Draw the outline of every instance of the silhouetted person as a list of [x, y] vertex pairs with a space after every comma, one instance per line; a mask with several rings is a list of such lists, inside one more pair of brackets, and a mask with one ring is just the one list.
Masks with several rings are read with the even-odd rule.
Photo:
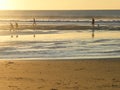
[[94, 36], [95, 28], [95, 20], [96, 19], [92, 18], [92, 38], [94, 38], [95, 34]]
[[[10, 23], [10, 32], [14, 31], [14, 27], [12, 23]], [[13, 37], [13, 35], [10, 36]]]
[[18, 27], [18, 23], [16, 21], [15, 25], [17, 29]]
[[14, 31], [14, 27], [12, 23], [10, 23], [10, 32], [13, 31]]
[[96, 19], [92, 18], [92, 23], [93, 27], [95, 24], [95, 20]]
[[[34, 17], [33, 19], [33, 29], [35, 32], [36, 28], [36, 21]], [[32, 36], [35, 37], [35, 34]]]
[[33, 19], [33, 28], [35, 31], [36, 27], [36, 21], [34, 17]]
[[33, 24], [36, 24], [36, 21], [34, 17], [33, 20]]
[[[18, 31], [18, 28], [19, 27], [17, 22], [15, 22], [15, 29], [16, 29], [16, 31]], [[15, 36], [18, 37], [18, 34]], [[17, 33], [17, 32], [16, 32]]]

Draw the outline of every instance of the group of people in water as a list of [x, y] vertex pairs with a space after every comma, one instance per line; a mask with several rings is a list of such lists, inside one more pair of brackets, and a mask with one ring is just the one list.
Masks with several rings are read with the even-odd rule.
[[[10, 32], [14, 32], [18, 30], [18, 24], [19, 23], [15, 22], [15, 28], [13, 24], [14, 23], [10, 23]], [[15, 36], [18, 37], [18, 34]], [[13, 37], [13, 35], [10, 36]]]
[[[13, 23], [10, 23], [10, 32], [13, 33], [18, 31], [19, 30], [19, 26], [17, 22], [15, 22], [15, 26]], [[36, 28], [36, 24], [37, 26], [35, 18], [33, 18], [33, 30], [37, 29]], [[16, 38], [18, 38], [18, 34], [17, 33]], [[13, 34], [11, 36], [13, 39]], [[35, 37], [35, 34], [32, 36]]]
[[[19, 27], [17, 22], [15, 22], [15, 27], [11, 22], [10, 25], [10, 32], [15, 32], [19, 30]], [[92, 23], [91, 21], [92, 27], [92, 38], [94, 38], [95, 34], [94, 36], [95, 28], [95, 20], [96, 19], [92, 18]], [[37, 23], [36, 25], [36, 20], [37, 19], [33, 18], [33, 30], [35, 31], [36, 27]], [[35, 33], [34, 33], [33, 37], [35, 37]], [[16, 36], [17, 39], [18, 35], [18, 33]], [[13, 35], [10, 36], [13, 37]]]

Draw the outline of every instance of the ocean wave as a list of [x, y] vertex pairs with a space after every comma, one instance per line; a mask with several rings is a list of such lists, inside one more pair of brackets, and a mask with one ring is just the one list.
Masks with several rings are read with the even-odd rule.
[[[62, 25], [58, 24], [54, 25], [56, 24], [46, 24], [48, 25], [44, 24], [40, 24], [35, 27], [36, 31], [36, 32], [39, 31], [38, 34], [40, 31], [39, 30], [92, 30], [93, 29], [91, 25], [87, 24], [89, 25], [83, 25], [77, 24], [79, 25], [75, 24], [60, 24]], [[97, 30], [120, 30], [120, 26], [118, 25], [98, 25], [100, 26], [96, 25], [95, 25], [94, 29]], [[25, 24], [20, 24], [18, 29], [17, 32], [19, 30], [20, 31], [24, 30], [24, 33], [26, 30], [26, 32], [30, 30], [33, 30], [34, 29], [32, 25], [32, 24], [27, 25]], [[0, 25], [0, 30], [10, 30], [10, 26], [8, 24], [6, 25]], [[40, 32], [42, 33], [46, 33], [48, 32]], [[56, 31], [52, 31], [54, 32]]]
[[[73, 22], [86, 23], [90, 23], [91, 21], [91, 19], [36, 19], [36, 21], [37, 23], [42, 22]], [[3, 22], [9, 23], [10, 22], [24, 22], [28, 23], [29, 22], [33, 22], [33, 20], [31, 19], [4, 19], [0, 20], [1, 24]], [[104, 20], [100, 19], [96, 19], [96, 21], [95, 19], [96, 23], [120, 23], [120, 18], [119, 20], [117, 19], [115, 20], [114, 18], [113, 20], [109, 19], [102, 19]]]
[[120, 54], [120, 50], [114, 50], [110, 51], [104, 51], [99, 53], [103, 53], [114, 54], [118, 54], [119, 55]]

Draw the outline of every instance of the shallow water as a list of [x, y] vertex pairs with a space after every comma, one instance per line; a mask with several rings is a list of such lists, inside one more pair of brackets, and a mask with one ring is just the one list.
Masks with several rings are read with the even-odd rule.
[[[95, 33], [94, 39], [91, 34], [92, 34], [91, 30], [49, 30], [38, 30], [35, 32], [34, 32], [30, 30], [25, 30], [27, 31], [21, 31], [17, 39], [16, 37], [16, 33], [13, 34], [13, 37], [11, 37], [9, 31], [0, 31], [6, 35], [1, 35], [0, 38], [1, 38], [0, 45], [0, 59], [42, 59], [66, 59], [91, 58], [114, 58], [119, 57], [120, 59], [120, 32], [116, 30], [116, 31], [99, 30], [95, 31], [94, 35]], [[36, 36], [34, 38], [33, 36], [36, 32]]]
[[[107, 29], [115, 29], [115, 30], [119, 28], [120, 30], [120, 10], [27, 10], [29, 11], [25, 10], [14, 10], [8, 11], [10, 10], [4, 11], [5, 10], [0, 11], [0, 29], [6, 29], [7, 26], [9, 30], [9, 27], [10, 23], [16, 24], [14, 23], [16, 22], [20, 25], [18, 26], [30, 25], [30, 27], [33, 23], [33, 16], [36, 20], [37, 25], [68, 25], [70, 27], [72, 25], [87, 26], [91, 26], [91, 18], [95, 17], [95, 21], [96, 25], [105, 26], [107, 26]], [[101, 29], [104, 27], [99, 28]], [[27, 29], [29, 28], [24, 28]], [[65, 28], [64, 30], [66, 30]]]
[[[0, 11], [0, 59], [50, 59], [54, 59], [58, 58], [58, 59], [85, 58], [116, 58], [116, 57], [120, 58], [120, 27], [120, 10], [67, 10], [69, 11], [64, 10], [56, 11], [58, 10], [48, 11], [38, 11], [40, 10], [34, 11], [23, 11], [15, 10], [17, 11], [12, 10], [14, 11]], [[17, 22], [19, 27], [18, 26], [18, 31], [12, 32], [9, 31], [11, 22], [14, 26], [15, 29], [15, 22]], [[89, 29], [92, 29], [91, 24], [91, 18], [95, 17], [95, 32], [93, 32]], [[37, 24], [37, 30], [34, 31], [32, 26], [33, 22], [33, 17], [34, 17]], [[36, 34], [35, 38], [32, 34]], [[18, 33], [18, 39], [16, 36]]]

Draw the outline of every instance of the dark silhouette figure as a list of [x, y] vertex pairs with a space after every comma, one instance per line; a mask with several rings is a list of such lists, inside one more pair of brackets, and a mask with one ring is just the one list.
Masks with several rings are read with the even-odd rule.
[[10, 23], [10, 32], [13, 31], [14, 31], [14, 27], [12, 23]]
[[93, 27], [95, 24], [95, 20], [96, 19], [92, 18], [92, 23]]
[[[36, 20], [37, 19], [33, 18], [33, 29], [35, 32], [36, 28]], [[35, 37], [35, 34], [32, 36]]]
[[18, 23], [16, 21], [15, 25], [17, 29], [18, 27]]
[[[10, 32], [13, 32], [14, 30], [14, 26], [11, 22], [10, 24]], [[13, 38], [13, 35], [11, 33], [11, 38]]]
[[33, 20], [33, 24], [36, 25], [36, 21], [34, 17]]
[[94, 36], [95, 30], [95, 20], [96, 19], [92, 18], [92, 38], [94, 38], [95, 34]]
[[[17, 22], [15, 22], [15, 27], [16, 31], [18, 31], [18, 27], [19, 27]], [[18, 38], [18, 34], [17, 33], [16, 38]]]

